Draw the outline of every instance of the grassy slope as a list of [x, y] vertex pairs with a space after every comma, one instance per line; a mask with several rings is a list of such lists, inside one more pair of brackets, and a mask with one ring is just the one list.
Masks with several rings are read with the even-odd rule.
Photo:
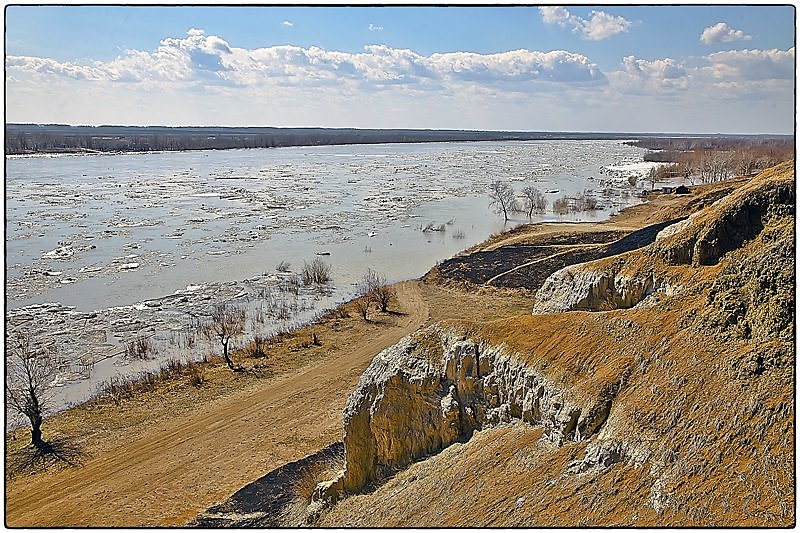
[[[627, 460], [579, 474], [569, 472], [569, 462], [583, 459], [587, 441], [554, 448], [539, 443], [537, 429], [520, 425], [484, 430], [467, 443], [456, 445], [402, 472], [372, 493], [346, 499], [323, 518], [322, 525], [416, 526], [488, 525], [495, 526], [658, 525], [789, 526], [794, 522], [794, 214], [775, 208], [763, 218], [766, 227], [756, 236], [712, 266], [663, 265], [664, 243], [624, 257], [632, 269], [654, 269], [679, 281], [684, 290], [649, 307], [596, 313], [577, 312], [540, 316], [521, 316], [483, 324], [451, 322], [451, 327], [468, 330], [475, 336], [506, 345], [529, 365], [544, 370], [574, 395], [601, 395], [609, 384], [623, 382], [604, 430], [590, 442], [601, 438], [622, 443]], [[740, 182], [726, 209], [707, 209], [697, 217], [699, 232], [766, 186], [794, 186], [793, 166], [784, 165], [749, 183]], [[653, 221], [672, 218], [681, 211], [672, 205], [648, 217]], [[711, 204], [695, 196], [683, 204], [689, 209]]]

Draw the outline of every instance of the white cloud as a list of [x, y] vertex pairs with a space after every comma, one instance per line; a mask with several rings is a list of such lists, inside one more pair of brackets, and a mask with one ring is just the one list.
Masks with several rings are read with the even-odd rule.
[[544, 23], [549, 24], [557, 24], [563, 28], [571, 27], [573, 33], [578, 33], [584, 40], [604, 40], [627, 31], [634, 23], [620, 16], [614, 16], [602, 11], [591, 10], [589, 20], [571, 14], [566, 8], [559, 6], [538, 7]]
[[539, 90], [550, 85], [575, 83], [584, 84], [605, 83], [605, 74], [585, 56], [564, 51], [547, 52], [520, 50], [491, 54], [456, 52], [421, 55], [411, 50], [393, 48], [383, 45], [370, 45], [361, 53], [330, 51], [317, 47], [305, 48], [287, 45], [249, 50], [230, 46], [225, 40], [192, 28], [184, 38], [164, 38], [154, 52], [129, 50], [123, 55], [109, 62], [97, 62], [90, 66], [33, 57], [8, 56], [8, 70], [94, 81], [151, 84], [176, 83], [185, 85], [214, 83], [241, 86], [317, 87], [340, 84], [344, 89], [379, 89], [388, 85], [407, 85], [425, 89], [457, 85], [465, 82], [483, 84], [537, 82]]
[[[181, 37], [163, 39], [153, 51], [127, 50], [114, 60], [89, 62], [62, 61], [41, 57], [7, 55], [6, 93], [8, 121], [17, 122], [195, 124], [360, 127], [421, 127], [440, 128], [546, 130], [792, 132], [794, 125], [794, 49], [725, 51], [686, 59], [625, 57], [616, 71], [604, 72], [585, 55], [566, 51], [513, 50], [494, 54], [452, 52], [424, 55], [411, 50], [373, 44], [356, 53], [286, 45], [252, 49], [239, 48], [223, 39], [194, 28]], [[561, 7], [542, 11], [551, 20], [568, 20], [572, 16]]]
[[659, 59], [651, 61], [637, 58], [631, 55], [623, 58], [622, 70], [607, 74], [616, 92], [631, 94], [672, 94], [676, 91], [683, 91], [687, 89], [689, 82], [689, 76], [685, 67], [677, 60], [670, 58]]
[[291, 21], [285, 20], [281, 22], [281, 25], [285, 27], [293, 27], [294, 24]]
[[621, 98], [632, 95], [638, 97], [662, 97], [684, 102], [688, 106], [704, 101], [709, 105], [721, 99], [747, 107], [758, 101], [777, 102], [789, 107], [795, 90], [794, 79], [794, 47], [787, 50], [748, 50], [716, 52], [702, 58], [695, 58], [691, 67], [675, 59], [667, 58], [649, 61], [631, 56], [624, 57], [621, 70], [607, 73], [609, 84], [608, 92], [610, 98]]
[[730, 28], [725, 22], [720, 22], [704, 29], [700, 37], [700, 41], [707, 45], [730, 42], [747, 40], [751, 40], [753, 38], [742, 30]]
[[619, 34], [626, 32], [633, 23], [620, 16], [613, 16], [601, 11], [592, 11], [590, 21], [581, 21], [581, 31], [585, 39], [590, 40], [604, 40]]
[[371, 31], [383, 31], [385, 27], [376, 25], [370, 23], [368, 27], [368, 30]]
[[495, 54], [481, 54], [462, 52], [434, 54], [427, 60], [436, 72], [446, 77], [476, 82], [485, 81], [538, 81], [561, 82], [602, 82], [606, 79], [602, 71], [585, 56], [564, 51], [538, 52], [523, 50], [518, 50]]
[[570, 13], [563, 7], [557, 6], [544, 6], [539, 8], [544, 23], [549, 24], [558, 24], [565, 28], [571, 18], [578, 18], [576, 17], [571, 17]]
[[795, 49], [793, 47], [785, 51], [776, 49], [766, 50], [745, 50], [723, 51], [710, 54], [705, 58], [711, 65], [704, 70], [717, 79], [750, 80], [754, 81], [775, 79], [780, 80], [793, 80], [795, 73]]

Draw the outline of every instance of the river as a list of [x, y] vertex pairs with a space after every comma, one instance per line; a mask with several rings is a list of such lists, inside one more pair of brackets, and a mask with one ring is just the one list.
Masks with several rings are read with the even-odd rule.
[[[519, 214], [507, 223], [488, 206], [487, 186], [494, 180], [508, 181], [518, 192], [527, 185], [540, 189], [548, 200], [584, 192], [598, 199], [599, 209], [558, 215], [549, 209], [531, 220], [602, 220], [623, 207], [640, 201], [620, 173], [613, 181], [608, 166], [640, 163], [644, 151], [616, 141], [529, 141], [333, 146], [214, 151], [6, 157], [6, 327], [13, 333], [29, 332], [50, 346], [64, 361], [56, 382], [60, 407], [87, 399], [110, 376], [131, 374], [156, 367], [170, 357], [196, 358], [213, 348], [190, 339], [192, 327], [219, 301], [233, 301], [249, 310], [247, 335], [295, 327], [354, 295], [354, 285], [369, 267], [392, 281], [421, 277], [432, 265], [490, 236], [530, 219]], [[294, 286], [291, 277], [317, 257], [330, 265], [333, 282], [323, 290]], [[154, 347], [149, 361], [132, 360], [123, 353], [127, 342], [146, 334]], [[277, 272], [279, 262], [288, 262], [290, 272]]]

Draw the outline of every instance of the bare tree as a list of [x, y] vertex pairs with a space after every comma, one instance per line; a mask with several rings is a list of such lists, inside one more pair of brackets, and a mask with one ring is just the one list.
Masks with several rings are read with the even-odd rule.
[[494, 208], [496, 213], [504, 215], [504, 221], [508, 221], [510, 213], [517, 209], [516, 204], [515, 192], [512, 186], [506, 182], [495, 180], [490, 184], [489, 188], [490, 206]]
[[547, 201], [542, 193], [537, 188], [530, 186], [526, 186], [522, 191], [524, 198], [524, 208], [527, 213], [528, 219], [532, 218], [532, 214], [535, 210], [538, 213], [545, 212]]
[[653, 190], [655, 186], [655, 184], [658, 180], [658, 176], [657, 167], [653, 166], [655, 167], [651, 167], [649, 171], [647, 176], [648, 180], [651, 184], [651, 190]]
[[378, 304], [382, 312], [387, 312], [389, 303], [395, 292], [393, 288], [388, 284], [385, 276], [375, 271], [368, 269], [363, 278], [363, 282], [366, 287], [366, 291], [372, 294], [374, 299]]
[[562, 216], [568, 212], [569, 208], [569, 201], [566, 197], [562, 197], [553, 201], [552, 205], [552, 209], [553, 213], [558, 214], [556, 215]]
[[360, 281], [356, 284], [356, 300], [354, 301], [354, 305], [359, 315], [366, 321], [368, 321], [368, 314], [371, 304], [376, 301], [375, 294], [373, 290], [373, 283], [372, 276], [374, 272], [369, 268]]
[[364, 321], [369, 321], [368, 317], [369, 309], [371, 305], [374, 300], [374, 295], [371, 293], [363, 293], [362, 294], [360, 290], [357, 294], [357, 298], [354, 302], [354, 306], [361, 317]]
[[53, 354], [46, 349], [34, 346], [28, 335], [19, 338], [9, 339], [6, 354], [6, 395], [9, 407], [20, 414], [28, 418], [31, 426], [31, 443], [39, 451], [47, 449], [48, 443], [43, 440], [41, 427], [45, 415], [50, 407], [51, 395], [51, 385], [56, 374], [57, 365]]
[[330, 270], [330, 266], [320, 259], [316, 258], [310, 263], [305, 263], [301, 272], [303, 283], [308, 286], [314, 284], [319, 285], [323, 285], [327, 283], [331, 280]]
[[220, 342], [223, 350], [223, 356], [226, 363], [231, 370], [237, 370], [229, 356], [229, 344], [232, 339], [237, 337], [243, 333], [245, 324], [245, 311], [235, 307], [227, 303], [222, 303], [214, 306], [211, 315], [211, 322], [206, 325], [203, 329], [204, 335], [211, 341], [216, 340]]

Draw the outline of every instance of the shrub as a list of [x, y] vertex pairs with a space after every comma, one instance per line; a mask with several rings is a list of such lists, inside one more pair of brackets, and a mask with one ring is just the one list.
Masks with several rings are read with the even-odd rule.
[[304, 285], [308, 286], [314, 284], [319, 285], [323, 285], [331, 281], [330, 266], [320, 259], [316, 258], [310, 263], [305, 263], [301, 272], [301, 277], [303, 281]]
[[204, 384], [206, 380], [205, 371], [203, 367], [199, 365], [192, 365], [190, 371], [189, 379], [189, 383], [193, 386], [198, 388]]

